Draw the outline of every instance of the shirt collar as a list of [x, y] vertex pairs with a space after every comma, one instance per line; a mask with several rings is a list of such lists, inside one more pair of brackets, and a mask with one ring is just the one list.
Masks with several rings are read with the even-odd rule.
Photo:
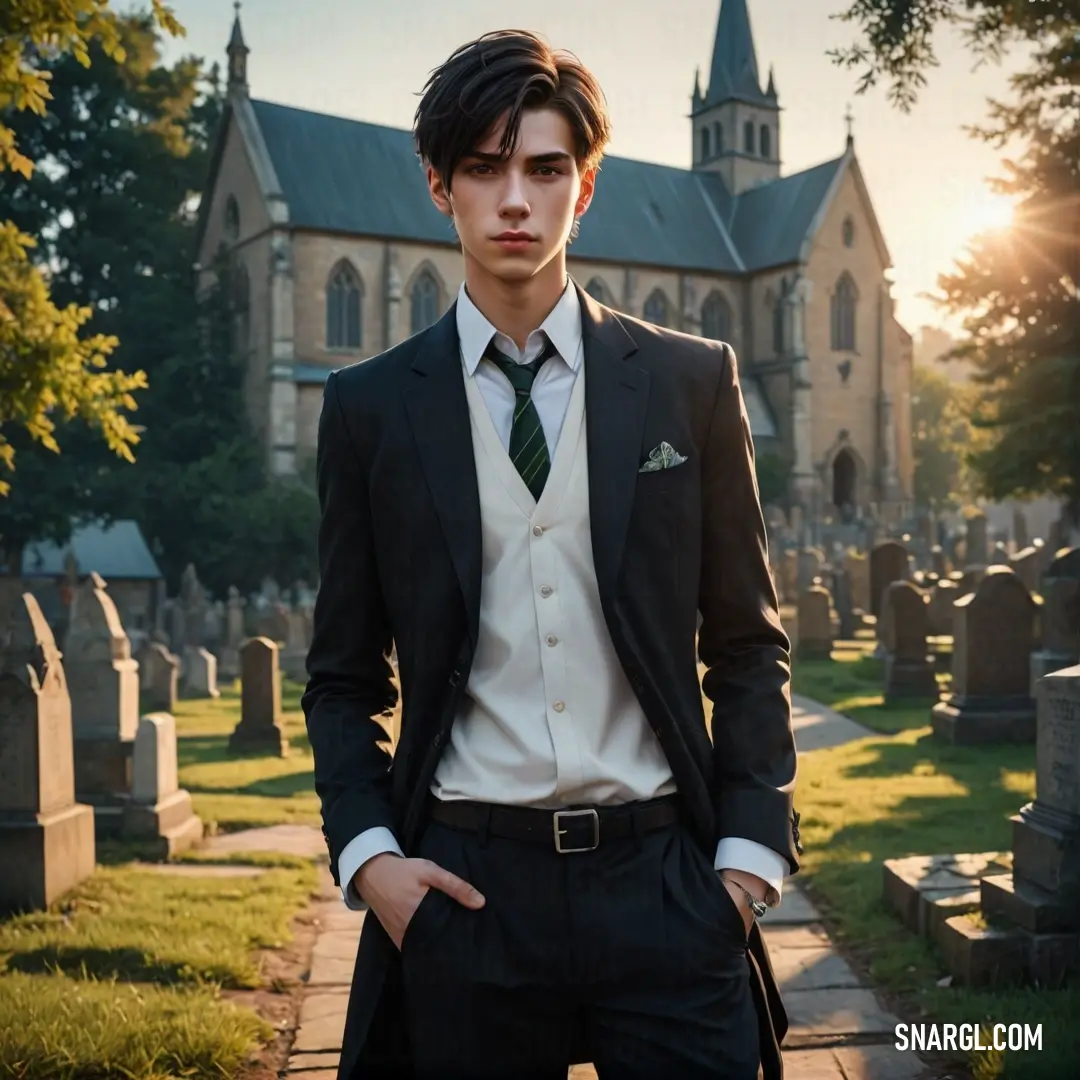
[[523, 355], [512, 340], [497, 330], [476, 306], [469, 296], [464, 283], [460, 286], [456, 311], [456, 321], [462, 357], [469, 376], [473, 375], [488, 345], [494, 336], [496, 348], [517, 362], [524, 363], [538, 355], [543, 350], [545, 334], [559, 354], [572, 370], [577, 371], [581, 363], [582, 325], [580, 304], [572, 281], [568, 278], [564, 290], [556, 304], [539, 328], [530, 334]]

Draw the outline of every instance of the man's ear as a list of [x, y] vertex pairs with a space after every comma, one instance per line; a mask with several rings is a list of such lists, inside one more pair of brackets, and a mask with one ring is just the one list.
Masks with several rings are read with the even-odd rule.
[[593, 168], [582, 173], [580, 192], [575, 207], [575, 217], [580, 217], [585, 213], [591, 203], [595, 187], [597, 169]]
[[453, 211], [449, 191], [434, 167], [428, 164], [425, 168], [430, 197], [438, 210], [445, 216], [452, 219]]

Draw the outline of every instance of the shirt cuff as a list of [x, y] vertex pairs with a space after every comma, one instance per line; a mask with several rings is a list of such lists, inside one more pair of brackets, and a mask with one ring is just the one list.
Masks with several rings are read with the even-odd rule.
[[366, 830], [352, 839], [343, 850], [338, 860], [339, 878], [340, 886], [345, 904], [350, 910], [363, 910], [365, 906], [353, 883], [353, 879], [357, 871], [369, 860], [379, 854], [390, 852], [402, 857], [404, 856], [391, 830], [383, 826], [377, 826]]
[[765, 881], [768, 887], [766, 902], [772, 908], [780, 903], [783, 879], [786, 875], [788, 867], [787, 861], [775, 851], [757, 842], [741, 837], [724, 837], [718, 842], [714, 865], [715, 870], [734, 869], [755, 875]]

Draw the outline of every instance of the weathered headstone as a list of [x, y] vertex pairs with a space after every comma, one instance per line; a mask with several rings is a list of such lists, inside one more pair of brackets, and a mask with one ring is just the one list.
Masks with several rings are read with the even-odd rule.
[[1030, 592], [1035, 593], [1039, 592], [1041, 562], [1039, 550], [1032, 546], [1018, 551], [1008, 559], [1008, 564], [1026, 586]]
[[910, 581], [892, 582], [886, 591], [883, 618], [889, 623], [881, 640], [889, 642], [885, 658], [885, 680], [884, 691], [886, 708], [899, 701], [917, 698], [937, 699], [938, 691], [932, 660], [927, 651], [927, 635], [928, 597]]
[[225, 626], [225, 639], [218, 658], [219, 662], [218, 667], [221, 676], [232, 679], [239, 675], [239, 649], [245, 638], [245, 613], [246, 601], [235, 586], [230, 586], [226, 603]]
[[811, 587], [815, 578], [820, 576], [824, 558], [818, 550], [813, 548], [803, 548], [797, 554], [797, 587], [800, 593]]
[[779, 578], [779, 586], [782, 600], [786, 603], [794, 603], [797, 598], [797, 553], [791, 549], [783, 551], [778, 562]]
[[114, 813], [129, 796], [131, 784], [131, 759], [139, 713], [139, 679], [137, 662], [131, 656], [130, 643], [102, 577], [92, 572], [75, 592], [64, 652], [64, 666], [71, 698], [75, 760], [75, 788], [81, 800], [95, 805], [97, 833], [108, 832], [115, 823]]
[[1003, 541], [998, 541], [994, 543], [990, 558], [990, 565], [1008, 565], [1010, 560], [1008, 551], [1006, 545]]
[[152, 641], [144, 651], [143, 669], [146, 674], [144, 685], [144, 693], [149, 706], [156, 711], [174, 712], [177, 703], [180, 660], [162, 644]]
[[174, 639], [174, 647], [179, 650], [183, 649], [186, 660], [187, 650], [201, 648], [204, 643], [206, 610], [209, 605], [209, 599], [199, 579], [194, 564], [188, 564], [181, 576], [179, 601], [183, 611], [184, 636], [182, 640]]
[[954, 643], [951, 694], [932, 709], [932, 723], [935, 739], [964, 744], [1035, 741], [1035, 708], [1029, 693], [1029, 666], [1034, 634], [1036, 604], [1018, 577], [1005, 566], [989, 567], [975, 592], [959, 599], [954, 606]]
[[71, 704], [61, 658], [51, 631], [33, 595], [24, 593], [0, 628], [0, 912], [40, 910], [92, 874], [95, 864], [94, 809], [75, 802]]
[[1013, 512], [1013, 517], [1012, 532], [1015, 550], [1020, 551], [1026, 548], [1029, 543], [1029, 537], [1027, 520], [1023, 510], [1019, 507], [1014, 507]]
[[934, 636], [953, 636], [953, 605], [959, 597], [959, 590], [955, 582], [946, 578], [937, 580], [931, 591], [928, 612], [928, 634]]
[[967, 515], [966, 526], [965, 565], [978, 566], [986, 566], [989, 557], [988, 526], [986, 514], [980, 510], [976, 510]]
[[870, 566], [868, 556], [849, 550], [846, 554], [844, 560], [844, 568], [849, 572], [851, 580], [852, 606], [858, 612], [865, 614], [871, 612]]
[[1041, 647], [1031, 654], [1031, 679], [1032, 693], [1037, 682], [1044, 675], [1080, 663], [1080, 547], [1061, 551], [1048, 568], [1042, 584], [1043, 602], [1039, 615], [1041, 626]]
[[188, 648], [185, 652], [185, 670], [183, 686], [183, 697], [190, 699], [218, 698], [220, 693], [217, 687], [217, 658], [205, 648], [198, 648]]
[[803, 659], [829, 659], [831, 655], [832, 641], [830, 614], [830, 593], [819, 583], [812, 585], [800, 593], [798, 604], [798, 656]]
[[869, 561], [870, 570], [871, 610], [875, 616], [880, 617], [885, 589], [894, 581], [907, 579], [909, 575], [909, 564], [908, 553], [904, 545], [895, 541], [889, 540], [876, 545], [870, 552]]
[[288, 743], [283, 734], [281, 723], [281, 684], [277, 643], [263, 637], [256, 637], [248, 640], [241, 648], [241, 720], [230, 738], [229, 749], [235, 752], [259, 752], [282, 757], [287, 753]]
[[837, 613], [838, 621], [838, 635], [841, 640], [850, 640], [854, 638], [857, 625], [852, 596], [852, 584], [850, 572], [843, 566], [835, 567], [831, 575], [833, 603]]
[[203, 823], [193, 812], [191, 797], [187, 791], [179, 788], [177, 742], [174, 718], [169, 713], [158, 712], [141, 717], [135, 739], [132, 798], [124, 810], [123, 834], [126, 838], [138, 842], [144, 856], [163, 859], [168, 858], [197, 844], [203, 837]]
[[295, 681], [305, 681], [308, 646], [306, 635], [307, 626], [304, 612], [298, 609], [286, 610], [286, 628], [285, 647], [280, 660], [281, 666], [287, 677]]
[[950, 572], [951, 568], [943, 548], [939, 545], [934, 545], [930, 550], [931, 566], [933, 571], [940, 577], [945, 577]]

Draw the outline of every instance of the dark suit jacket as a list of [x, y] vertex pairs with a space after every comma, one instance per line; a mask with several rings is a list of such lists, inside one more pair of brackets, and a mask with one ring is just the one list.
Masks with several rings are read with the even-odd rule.
[[[605, 308], [576, 286], [581, 301], [592, 547], [601, 604], [615, 651], [672, 768], [693, 831], [710, 854], [721, 836], [743, 836], [772, 848], [797, 870], [797, 830], [791, 802], [797, 762], [790, 723], [788, 641], [780, 623], [767, 558], [748, 423], [731, 346], [655, 327]], [[414, 850], [429, 785], [450, 731], [477, 644], [481, 583], [481, 520], [468, 408], [459, 354], [455, 304], [434, 326], [380, 355], [332, 374], [327, 381], [318, 435], [317, 474], [322, 515], [319, 536], [320, 579], [303, 701], [332, 872], [344, 847], [362, 831], [381, 824], [393, 830], [406, 854]], [[365, 920], [352, 984], [339, 1077], [406, 1074], [397, 950], [375, 918]], [[396, 643], [403, 700], [399, 743], [391, 759], [382, 722], [398, 701], [388, 657]], [[673, 469], [638, 473], [650, 450], [665, 439], [689, 459]], [[700, 690], [713, 702], [710, 743]], [[699, 688], [697, 656], [708, 670]]]

